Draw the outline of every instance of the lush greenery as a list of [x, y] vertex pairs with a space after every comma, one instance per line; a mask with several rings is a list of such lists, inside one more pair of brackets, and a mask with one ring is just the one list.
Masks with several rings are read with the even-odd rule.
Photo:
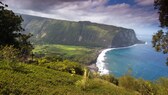
[[[45, 18], [32, 16], [28, 15], [22, 15], [23, 19], [24, 19], [23, 26], [24, 27], [26, 31], [24, 32], [28, 33], [32, 33], [34, 35], [31, 39], [32, 42], [36, 44], [55, 44], [74, 45], [84, 46], [97, 47], [106, 47], [104, 48], [110, 47], [112, 46], [113, 38], [119, 33], [123, 33], [122, 38], [117, 38], [120, 39], [126, 39], [127, 41], [126, 42], [125, 44], [129, 43], [128, 44], [137, 41], [135, 34], [134, 36], [135, 32], [131, 29], [128, 29], [120, 27], [118, 27], [110, 25], [106, 25], [102, 24], [92, 23], [88, 21], [82, 21], [78, 22], [68, 21], [58, 20]], [[128, 38], [136, 38], [136, 39], [130, 40], [127, 40], [127, 39]]]
[[[44, 57], [36, 58], [31, 61], [27, 63], [20, 62], [20, 61], [16, 59], [21, 59], [14, 55], [17, 55], [17, 50], [11, 46], [7, 46], [1, 50], [0, 51], [4, 56], [0, 60], [0, 94], [5, 95], [20, 95], [24, 94], [29, 95], [64, 95], [68, 94], [71, 95], [81, 95], [85, 94], [90, 95], [106, 95], [104, 94], [111, 95], [163, 95], [167, 95], [168, 93], [168, 79], [163, 78], [157, 81], [153, 82], [147, 81], [140, 79], [136, 79], [132, 77], [127, 75], [120, 78], [115, 78], [114, 76], [110, 75], [106, 75], [100, 76], [98, 73], [94, 72], [90, 72], [85, 65], [83, 65], [79, 63], [67, 60], [64, 59], [60, 57]], [[74, 49], [74, 46], [67, 46], [57, 45], [63, 47], [67, 49], [68, 48], [69, 49], [73, 47]], [[83, 50], [83, 47], [79, 47], [82, 48]], [[12, 51], [13, 53], [10, 52]]]
[[[31, 44], [27, 41], [30, 35], [21, 34], [20, 31], [23, 30], [21, 26], [22, 21], [21, 17], [14, 14], [13, 12], [6, 9], [7, 5], [5, 5], [0, 1], [0, 23], [1, 28], [0, 32], [3, 36], [8, 38], [0, 38], [0, 44], [2, 45], [0, 48], [0, 94], [3, 95], [168, 95], [168, 79], [163, 78], [155, 82], [151, 82], [140, 79], [136, 79], [129, 76], [125, 76], [117, 79], [111, 75], [106, 75], [100, 76], [97, 72], [91, 73], [85, 66], [79, 63], [88, 63], [96, 57], [99, 48], [95, 49], [91, 48], [75, 46], [55, 45], [40, 45], [35, 48], [33, 52], [35, 52], [35, 59], [33, 53], [30, 60], [26, 61], [30, 56], [26, 59], [21, 56], [28, 55], [27, 51], [31, 51]], [[96, 27], [88, 27], [94, 30], [101, 30]], [[22, 48], [18, 48], [16, 43], [17, 43]], [[6, 30], [2, 28], [6, 26]], [[90, 23], [89, 21], [84, 23]], [[105, 34], [101, 33], [101, 36]], [[102, 30], [100, 31], [107, 32]], [[3, 35], [8, 34], [5, 36]]]
[[[0, 51], [4, 55], [0, 60], [0, 94], [5, 95], [24, 95], [22, 94], [31, 95], [67, 95], [65, 94], [74, 95], [84, 95], [82, 94], [91, 95], [142, 95], [167, 95], [168, 93], [168, 79], [162, 78], [160, 80], [153, 82], [147, 81], [140, 79], [136, 79], [132, 77], [127, 75], [120, 78], [115, 78], [114, 76], [110, 75], [106, 75], [100, 76], [98, 73], [94, 72], [90, 72], [85, 65], [80, 64], [80, 63], [67, 60], [64, 59], [60, 57], [44, 57], [36, 58], [31, 61], [27, 63], [20, 62], [20, 61], [16, 59], [21, 59], [14, 55], [17, 55], [17, 49], [16, 49], [11, 46], [7, 46], [1, 50]], [[57, 46], [64, 47], [64, 49], [72, 50], [76, 46], [65, 46], [59, 45]], [[85, 48], [81, 47], [77, 47], [83, 50]]]
[[20, 32], [24, 31], [24, 30], [21, 25], [22, 25], [22, 21], [23, 21], [22, 17], [17, 15], [12, 11], [7, 9], [8, 5], [6, 5], [1, 2], [0, 3], [0, 43], [1, 47], [4, 46], [8, 45], [12, 45], [15, 49], [16, 48], [20, 50], [20, 55], [22, 56], [29, 55], [31, 50], [32, 50], [32, 46], [28, 40], [31, 36], [31, 34], [25, 35], [27, 34], [23, 34]]
[[[165, 54], [167, 54], [168, 52], [168, 34], [167, 30], [166, 32], [163, 30], [159, 30], [154, 36], [153, 34], [152, 44], [153, 42], [153, 48], [154, 46], [157, 51], [161, 51]], [[168, 27], [168, 6], [167, 8], [168, 4], [168, 0], [155, 0], [155, 9], [156, 9], [158, 10], [160, 25], [162, 28], [167, 28], [165, 29], [166, 31]], [[168, 64], [168, 57], [167, 59], [167, 66]]]
[[100, 52], [99, 52], [101, 48], [92, 48], [80, 46], [76, 46], [64, 45], [53, 45], [49, 44], [51, 45], [35, 45], [35, 49], [33, 51], [36, 57], [38, 56], [53, 57], [58, 58], [56, 59], [61, 58], [58, 60], [67, 59], [68, 59], [72, 61], [78, 62], [84, 64], [89, 64], [94, 63], [95, 60], [96, 62], [97, 56]]
[[[21, 94], [30, 95], [62, 95], [66, 94], [71, 95], [84, 95], [82, 94], [91, 95], [141, 95], [139, 94], [146, 95], [167, 95], [168, 93], [168, 79], [163, 78], [153, 83], [148, 81], [145, 81], [141, 79], [136, 79], [129, 76], [125, 76], [118, 79], [117, 79], [110, 75], [99, 76], [98, 74], [89, 73], [87, 69], [84, 66], [83, 69], [80, 65], [76, 66], [78, 65], [74, 62], [68, 61], [59, 62], [45, 63], [39, 65], [35, 64], [30, 64], [9, 62], [1, 59], [0, 64], [0, 94], [5, 95], [23, 95]], [[79, 69], [85, 73], [78, 73]], [[68, 66], [69, 70], [64, 68], [67, 68]], [[79, 68], [76, 71], [75, 68]]]

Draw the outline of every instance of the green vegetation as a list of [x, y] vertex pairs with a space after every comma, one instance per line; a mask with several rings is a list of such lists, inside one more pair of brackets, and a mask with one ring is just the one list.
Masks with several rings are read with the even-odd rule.
[[[0, 62], [0, 94], [5, 95], [24, 95], [22, 94], [29, 95], [81, 95], [85, 94], [88, 95], [167, 95], [168, 93], [168, 79], [163, 78], [155, 82], [151, 82], [140, 79], [136, 79], [129, 76], [124, 76], [118, 79], [115, 78], [110, 75], [110, 76], [106, 75], [102, 76], [93, 76], [85, 67], [81, 68], [81, 67], [78, 63], [78, 65], [74, 62], [68, 61], [58, 62], [46, 63], [38, 65], [33, 64], [17, 63], [9, 62], [2, 60]], [[84, 72], [83, 74], [78, 74], [78, 69]], [[11, 65], [9, 64], [15, 64], [15, 68]], [[65, 69], [64, 70], [64, 66], [67, 68], [69, 69]], [[76, 70], [73, 68], [79, 68]], [[62, 65], [62, 64], [66, 64], [66, 65]], [[117, 85], [116, 83], [115, 81], [117, 81]], [[68, 71], [71, 70], [70, 72]]]
[[17, 60], [19, 56], [16, 56], [19, 54], [19, 50], [15, 48], [12, 46], [7, 46], [3, 47], [0, 47], [0, 59], [4, 59], [12, 62], [12, 61], [16, 61]]
[[[157, 9], [159, 15], [160, 27], [164, 28], [164, 30], [160, 30], [155, 34], [154, 34], [152, 39], [153, 47], [157, 50], [155, 51], [164, 52], [162, 53], [167, 54], [168, 52], [168, 30], [167, 32], [168, 26], [168, 6], [167, 8], [168, 4], [168, 0], [156, 0], [154, 1], [154, 5], [155, 9]], [[167, 63], [166, 63], [168, 66], [168, 56], [167, 59]], [[164, 31], [165, 30], [167, 31]]]
[[18, 63], [18, 67], [17, 70], [11, 69], [9, 65], [5, 64], [7, 63], [3, 61], [0, 61], [0, 75], [1, 73], [0, 80], [0, 94], [7, 95], [20, 95], [24, 94], [29, 95], [62, 95], [67, 94], [74, 95], [81, 95], [85, 94], [90, 95], [97, 94], [95, 95], [114, 94], [120, 94], [118, 95], [126, 94], [128, 95], [135, 92], [131, 91], [133, 92], [128, 92], [122, 88], [116, 86], [110, 83], [108, 83], [105, 81], [98, 79], [88, 79], [86, 89], [83, 89], [78, 86], [80, 85], [76, 85], [77, 81], [78, 81], [82, 80], [82, 76], [81, 76], [74, 74], [73, 75], [69, 73], [55, 70], [41, 66], [35, 65], [29, 65], [22, 63]]
[[16, 48], [20, 50], [20, 56], [24, 56], [29, 55], [30, 51], [31, 53], [32, 47], [32, 46], [28, 40], [31, 36], [31, 34], [24, 34], [21, 32], [25, 30], [22, 27], [22, 22], [23, 20], [21, 16], [15, 14], [13, 11], [9, 10], [8, 9], [8, 5], [4, 4], [0, 1], [0, 42], [1, 48], [3, 45], [3, 47], [12, 45], [15, 49]]
[[[31, 44], [27, 41], [30, 35], [20, 34], [21, 29], [22, 31], [21, 22], [22, 21], [21, 17], [17, 16], [11, 11], [4, 9], [8, 6], [0, 2], [0, 21], [5, 23], [0, 23], [0, 30], [2, 34], [5, 33], [11, 36], [7, 35], [7, 38], [0, 38], [0, 44], [3, 44], [0, 48], [0, 94], [3, 95], [168, 95], [168, 79], [163, 78], [153, 83], [154, 82], [145, 81], [141, 79], [136, 79], [129, 76], [125, 76], [118, 79], [110, 75], [105, 75], [101, 76], [97, 73], [93, 73], [89, 71], [86, 66], [79, 63], [86, 64], [93, 61], [97, 56], [96, 56], [100, 48], [92, 48], [77, 46], [55, 45], [37, 45], [33, 52], [35, 52], [35, 59], [33, 53], [30, 60], [29, 54], [32, 48]], [[48, 28], [52, 30], [54, 25], [58, 24], [58, 26], [65, 25], [64, 29], [68, 30], [69, 24], [65, 22], [59, 21], [55, 21], [59, 23], [53, 22]], [[93, 27], [89, 27], [92, 31], [88, 31], [94, 34], [96, 30], [105, 31], [95, 27], [97, 24]], [[85, 24], [90, 24], [90, 22], [78, 22], [82, 24], [82, 27], [86, 27]], [[10, 32], [2, 28], [7, 25], [10, 25], [5, 29], [12, 29]], [[62, 31], [62, 28], [55, 27], [60, 31]], [[73, 23], [73, 27], [77, 27], [77, 24]], [[46, 36], [45, 32], [41, 37], [42, 38]], [[98, 36], [103, 37], [104, 33], [102, 33]], [[16, 48], [18, 43], [21, 48]], [[10, 20], [14, 18], [14, 21]], [[43, 26], [43, 23], [39, 24]], [[19, 53], [19, 49], [22, 51]], [[103, 26], [106, 27], [111, 27], [109, 26]], [[14, 22], [16, 18], [16, 23]], [[19, 34], [16, 34], [17, 31]], [[15, 26], [12, 28], [10, 27]], [[19, 38], [16, 37], [19, 36]], [[19, 40], [19, 42], [16, 41]], [[1, 36], [5, 35], [0, 35]]]
[[72, 61], [78, 62], [84, 64], [90, 64], [94, 62], [97, 58], [98, 53], [99, 55], [99, 50], [102, 48], [92, 48], [80, 46], [76, 46], [64, 45], [36, 45], [34, 50], [32, 51], [36, 54], [34, 55], [42, 55], [46, 57], [58, 57], [56, 58], [60, 57], [58, 58], [68, 59]]
[[[124, 44], [126, 44], [126, 46], [138, 43], [139, 41], [136, 37], [134, 30], [125, 28], [108, 25], [93, 23], [86, 21], [81, 21], [77, 22], [61, 20], [51, 19], [39, 17], [32, 16], [26, 15], [22, 15], [23, 19], [24, 19], [23, 26], [25, 29], [26, 30], [25, 33], [32, 33], [33, 35], [33, 37], [31, 37], [31, 42], [35, 44], [54, 44], [73, 45], [83, 46], [96, 47], [100, 47], [107, 48], [112, 46], [113, 38], [119, 33], [123, 34], [122, 35], [122, 37], [116, 39], [125, 39], [128, 41]], [[132, 38], [134, 39], [129, 39]]]

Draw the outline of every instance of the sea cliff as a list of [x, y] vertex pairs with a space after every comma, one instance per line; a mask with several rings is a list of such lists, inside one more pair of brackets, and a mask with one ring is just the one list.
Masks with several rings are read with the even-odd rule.
[[92, 47], [100, 47], [105, 48], [118, 47], [122, 47], [129, 46], [135, 44], [140, 43], [142, 42], [138, 40], [134, 31], [134, 30], [121, 27], [119, 27], [111, 25], [107, 25], [89, 22], [90, 21], [81, 21], [77, 22], [71, 21], [60, 20], [45, 18], [32, 16], [26, 15], [22, 15], [22, 16], [24, 20], [23, 26], [25, 29], [26, 30], [25, 33], [32, 33], [33, 35], [32, 39], [31, 37], [31, 42], [35, 44], [55, 44], [74, 45]]
[[122, 30], [116, 34], [117, 35], [113, 38], [111, 46], [113, 48], [121, 47], [125, 47], [130, 46], [136, 44], [141, 44], [145, 42], [138, 40], [134, 31], [135, 30], [129, 29], [124, 29], [126, 30]]

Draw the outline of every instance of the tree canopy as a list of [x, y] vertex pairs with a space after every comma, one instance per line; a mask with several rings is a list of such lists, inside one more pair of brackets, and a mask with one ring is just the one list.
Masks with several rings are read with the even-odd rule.
[[155, 9], [157, 9], [159, 14], [159, 19], [161, 27], [167, 27], [168, 29], [168, 0], [155, 0], [154, 3]]
[[1, 1], [0, 3], [0, 46], [7, 46], [5, 45], [11, 46], [9, 45], [15, 46], [13, 47], [20, 50], [22, 55], [26, 55], [31, 51], [32, 47], [31, 43], [27, 40], [31, 37], [31, 34], [24, 34], [21, 32], [25, 30], [22, 28], [22, 24], [23, 20], [21, 16], [17, 15], [11, 10], [8, 9], [8, 5], [4, 4]]
[[[168, 31], [164, 32], [163, 30], [159, 30], [154, 36], [153, 34], [153, 38], [152, 40], [153, 46], [156, 50], [165, 53], [163, 54], [167, 54], [168, 52]], [[158, 10], [160, 25], [162, 28], [167, 28], [164, 30], [168, 30], [168, 0], [155, 0], [154, 3], [155, 9], [156, 9]], [[168, 64], [168, 57], [167, 59], [167, 66]]]

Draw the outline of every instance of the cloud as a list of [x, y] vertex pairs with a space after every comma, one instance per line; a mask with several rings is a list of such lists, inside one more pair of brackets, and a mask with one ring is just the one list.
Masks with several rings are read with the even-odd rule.
[[145, 6], [152, 5], [154, 4], [154, 0], [135, 0], [135, 2], [139, 5]]
[[[25, 14], [38, 16], [50, 18], [66, 20], [77, 21], [90, 21], [98, 23], [102, 23], [104, 24], [120, 26], [128, 28], [138, 29], [146, 27], [149, 27], [157, 23], [157, 13], [153, 11], [149, 11], [145, 8], [141, 7], [134, 7], [128, 4], [124, 3], [117, 4], [113, 5], [108, 5], [108, 0], [5, 0], [5, 1], [15, 12]], [[144, 2], [143, 5], [148, 4], [150, 0], [141, 0], [142, 1], [141, 3]], [[140, 5], [140, 1], [140, 0], [135, 1], [139, 2]]]
[[72, 2], [81, 1], [79, 2], [85, 1], [89, 1], [87, 0], [1, 0], [6, 3], [12, 7], [25, 9], [29, 9], [39, 11], [44, 11], [48, 9], [49, 8], [51, 8], [56, 5], [59, 5], [66, 2]]

